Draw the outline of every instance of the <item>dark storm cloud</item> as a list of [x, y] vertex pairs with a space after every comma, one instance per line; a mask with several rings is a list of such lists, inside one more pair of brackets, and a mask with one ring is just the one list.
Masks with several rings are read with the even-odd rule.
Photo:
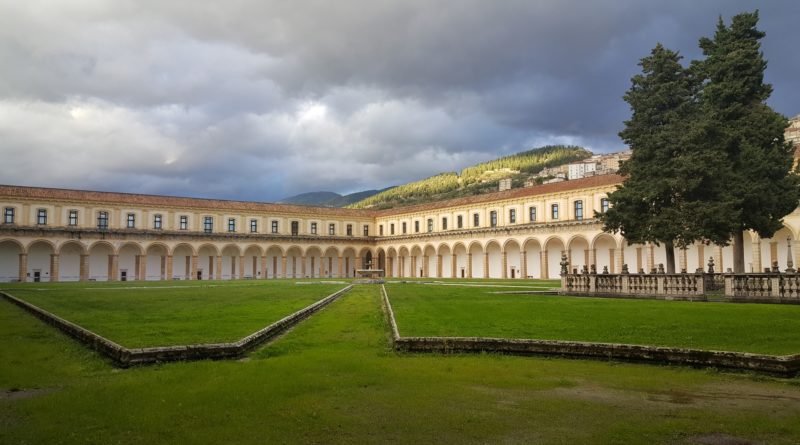
[[767, 78], [776, 87], [770, 105], [788, 116], [800, 113], [800, 58], [794, 56], [795, 23], [800, 7], [794, 2], [711, 1], [677, 2], [603, 1], [584, 2], [472, 1], [435, 2], [330, 1], [278, 2], [82, 2], [66, 5], [49, 2], [0, 2], [0, 154], [5, 160], [0, 182], [269, 200], [304, 191], [324, 189], [342, 192], [384, 187], [547, 143], [576, 143], [600, 152], [623, 149], [617, 134], [629, 112], [621, 98], [640, 59], [659, 41], [690, 59], [700, 57], [697, 38], [712, 35], [717, 18], [761, 7], [760, 28], [767, 32], [763, 49], [769, 62]]

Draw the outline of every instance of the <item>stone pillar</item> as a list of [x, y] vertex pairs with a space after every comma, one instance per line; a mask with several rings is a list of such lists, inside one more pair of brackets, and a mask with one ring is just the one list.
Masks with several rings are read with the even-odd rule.
[[28, 257], [28, 254], [24, 253], [19, 253], [18, 270], [18, 278], [19, 282], [27, 282]]
[[293, 256], [292, 258], [292, 262], [293, 268], [292, 278], [297, 278], [297, 257]]
[[331, 278], [333, 275], [333, 267], [332, 260], [333, 262], [333, 257], [328, 257], [328, 274]]
[[778, 246], [776, 241], [769, 242], [770, 246], [770, 260], [769, 267], [772, 267], [773, 264], [778, 261], [778, 250], [777, 248]]
[[451, 278], [457, 278], [457, 255], [452, 253], [451, 258]]
[[596, 257], [596, 249], [588, 249], [585, 254], [586, 256], [587, 264], [591, 269], [591, 265], [593, 265], [597, 266]]
[[189, 280], [196, 280], [197, 278], [197, 274], [199, 257], [196, 255], [192, 255], [190, 261], [190, 266], [191, 268], [189, 272]]
[[684, 247], [684, 249], [680, 249], [679, 262], [679, 270], [675, 272], [679, 272], [686, 270], [685, 271], [689, 272], [688, 269], [687, 262], [688, 264], [687, 257], [687, 251]]
[[[615, 262], [616, 260], [615, 255], [616, 249], [610, 247], [609, 252], [609, 273], [616, 273]], [[597, 271], [600, 272], [602, 271]]]
[[344, 277], [349, 277], [350, 265], [349, 257], [345, 257], [344, 259], [345, 261], [344, 266]]
[[[502, 269], [501, 278], [506, 279], [508, 274], [507, 271], [508, 265], [507, 256], [507, 252], [503, 250], [502, 255]], [[488, 254], [487, 257], [488, 259]]]
[[215, 257], [217, 258], [216, 259], [215, 276], [217, 280], [222, 280], [222, 257], [223, 256], [219, 255]]
[[242, 256], [239, 256], [239, 269], [238, 278], [242, 280], [245, 276], [245, 258], [242, 254]]
[[316, 262], [316, 257], [312, 256], [311, 258], [310, 256], [310, 261], [309, 276], [312, 278], [316, 277], [315, 276]]
[[[267, 257], [265, 256], [261, 256], [260, 274], [261, 278], [262, 279], [266, 279], [268, 278], [267, 265]], [[273, 273], [275, 272], [273, 267]]]
[[303, 256], [301, 258], [301, 278], [304, 278], [306, 275], [306, 258], [307, 257]]
[[338, 271], [338, 277], [341, 278], [343, 277], [343, 258], [344, 257], [340, 256], [338, 258], [338, 263], [337, 267]]
[[472, 255], [471, 253], [467, 253], [467, 278], [472, 278]]
[[160, 277], [161, 281], [166, 279], [166, 257], [161, 255], [160, 260]]
[[484, 255], [484, 259], [483, 270], [484, 268], [483, 274], [483, 278], [488, 279], [489, 277], [489, 253], [485, 251]]
[[[622, 273], [623, 266], [625, 263], [624, 248], [615, 249], [615, 257], [613, 273]], [[633, 271], [638, 273], [638, 270]]]
[[141, 255], [135, 255], [134, 260], [134, 280], [136, 281], [140, 280], [141, 267], [140, 262], [141, 264]]
[[324, 275], [324, 268], [323, 259], [321, 256], [319, 259], [319, 276], [321, 279]]
[[416, 265], [416, 256], [411, 256], [410, 261], [411, 277], [415, 277], [417, 276]]
[[423, 255], [423, 259], [422, 272], [421, 276], [424, 277], [428, 277], [429, 275], [429, 256], [427, 255]]
[[288, 278], [287, 273], [287, 258], [285, 255], [281, 257], [283, 258], [282, 259], [281, 273], [279, 276], [276, 272], [276, 276], [278, 276], [284, 278]]
[[720, 273], [725, 272], [723, 261], [723, 248], [720, 246], [716, 246], [714, 251], [715, 272]]
[[698, 244], [697, 245], [697, 261], [698, 267], [705, 270], [705, 256], [704, 249], [705, 245], [701, 243], [700, 243]]
[[108, 281], [117, 281], [119, 274], [119, 265], [118, 267], [119, 262], [118, 255], [110, 254], [108, 257]]
[[641, 246], [637, 246], [636, 249], [636, 273], [640, 273], [638, 272], [643, 269], [642, 256], [642, 250]]
[[437, 264], [436, 277], [438, 278], [442, 278], [442, 272], [443, 268], [442, 261], [442, 255], [437, 255]]
[[399, 258], [398, 277], [402, 278], [403, 276], [404, 278], [404, 257], [399, 255], [398, 260]]
[[140, 255], [139, 261], [140, 275], [140, 280], [144, 281], [147, 277], [147, 255]]
[[173, 256], [168, 254], [165, 258], [166, 265], [165, 278], [167, 280], [172, 280], [173, 278]]
[[541, 279], [549, 279], [548, 251], [543, 249], [540, 253], [540, 275]]
[[527, 279], [528, 275], [527, 253], [526, 251], [521, 251], [520, 256], [520, 263], [521, 267], [520, 274], [520, 278], [525, 279]]
[[388, 257], [388, 255], [386, 259], [387, 261], [387, 267], [385, 272], [385, 276], [388, 277], [393, 277], [394, 257]]
[[59, 267], [60, 265], [59, 260], [60, 262], [59, 254], [50, 254], [50, 282], [58, 282], [60, 277]]
[[87, 254], [81, 254], [80, 258], [79, 275], [79, 281], [88, 281], [89, 277], [89, 260], [90, 256]]
[[655, 261], [655, 248], [653, 244], [648, 242], [647, 246], [648, 264], [648, 271], [652, 270], [652, 269], [656, 268]]

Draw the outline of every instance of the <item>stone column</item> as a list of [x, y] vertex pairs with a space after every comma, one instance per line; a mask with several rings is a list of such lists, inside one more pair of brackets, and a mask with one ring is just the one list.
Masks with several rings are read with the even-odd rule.
[[[267, 265], [267, 256], [261, 256], [260, 273], [261, 279], [266, 279], [268, 278]], [[273, 269], [273, 273], [275, 272]]]
[[81, 254], [80, 258], [79, 275], [79, 281], [88, 281], [89, 277], [89, 260], [90, 256], [87, 254]]
[[472, 255], [471, 253], [467, 253], [467, 278], [472, 278]]
[[197, 278], [197, 274], [199, 257], [196, 255], [192, 255], [190, 261], [190, 265], [191, 269], [187, 272], [189, 272], [189, 280], [196, 280]]
[[293, 256], [292, 259], [292, 263], [293, 269], [292, 278], [297, 278], [298, 273], [297, 262], [297, 257]]
[[609, 272], [613, 274], [613, 273], [617, 273], [614, 271], [616, 270], [615, 263], [616, 259], [615, 255], [616, 249], [610, 247], [609, 252]]
[[19, 282], [27, 282], [28, 257], [28, 254], [24, 253], [19, 253], [18, 270], [18, 278]]
[[638, 273], [643, 269], [642, 256], [642, 250], [641, 246], [637, 246], [636, 249], [636, 273]]
[[442, 261], [442, 255], [437, 255], [437, 266], [436, 277], [438, 278], [442, 278], [442, 272], [443, 268]]
[[167, 280], [172, 280], [173, 278], [173, 256], [168, 254], [165, 258], [166, 265], [165, 278]]
[[303, 256], [301, 258], [301, 278], [304, 278], [306, 275], [306, 258], [307, 257]]
[[147, 274], [147, 255], [141, 255], [139, 256], [140, 280], [143, 280], [142, 281], [146, 280]]
[[548, 251], [543, 249], [540, 253], [540, 275], [541, 279], [549, 279]]
[[720, 273], [725, 272], [723, 261], [723, 248], [720, 246], [716, 246], [714, 252], [715, 272]]
[[421, 276], [424, 277], [428, 277], [429, 273], [429, 256], [427, 255], [423, 255], [423, 259], [422, 272]]
[[483, 278], [488, 279], [489, 277], [489, 253], [485, 251], [484, 255], [483, 274]]
[[239, 258], [238, 278], [242, 280], [245, 276], [245, 258], [242, 254]]
[[223, 256], [219, 255], [215, 257], [217, 258], [216, 259], [215, 276], [217, 280], [222, 280], [222, 257]]
[[416, 256], [411, 256], [410, 259], [410, 265], [411, 273], [411, 277], [416, 277], [418, 272], [416, 270]]
[[704, 269], [705, 269], [705, 256], [704, 249], [705, 245], [701, 243], [697, 244], [697, 263], [699, 268]]
[[655, 248], [653, 244], [648, 242], [647, 247], [648, 271], [650, 271], [655, 268], [656, 268], [655, 261]]
[[457, 256], [456, 254], [452, 254], [451, 259], [451, 278], [457, 278]]
[[521, 251], [520, 254], [520, 278], [523, 279], [527, 279], [528, 275], [527, 252], [528, 251]]
[[588, 264], [590, 268], [591, 266], [592, 265], [597, 265], [596, 256], [596, 249], [589, 249], [586, 251], [587, 263]]
[[403, 256], [399, 256], [398, 258], [399, 262], [398, 273], [398, 277], [402, 278], [403, 276], [404, 278], [404, 258]]
[[141, 270], [140, 262], [141, 264], [141, 255], [135, 255], [134, 258], [134, 272], [133, 277], [135, 281], [141, 280], [140, 276]]
[[282, 256], [282, 262], [281, 273], [280, 275], [276, 273], [276, 276], [284, 278], [288, 278], [287, 271], [287, 258], [284, 254], [284, 256]]
[[687, 258], [687, 250], [685, 249], [680, 249], [679, 262], [679, 270], [676, 272], [682, 272], [680, 271], [686, 270], [688, 273]]
[[[621, 273], [625, 262], [624, 248], [615, 249], [614, 273]], [[639, 271], [635, 270], [634, 273]]]
[[328, 273], [329, 277], [332, 277], [333, 275], [333, 267], [332, 260], [333, 262], [333, 257], [328, 257]]
[[50, 282], [58, 282], [60, 277], [59, 266], [60, 265], [59, 260], [60, 262], [59, 254], [50, 254]]
[[316, 277], [315, 276], [316, 262], [316, 257], [312, 256], [311, 258], [310, 256], [310, 261], [309, 276], [312, 278]]
[[119, 276], [119, 259], [118, 255], [112, 254], [108, 256], [108, 281], [117, 281]]
[[319, 275], [321, 279], [324, 275], [324, 269], [323, 257], [319, 257]]
[[390, 257], [386, 256], [387, 263], [387, 267], [385, 272], [385, 276], [388, 277], [393, 277], [394, 257]]
[[770, 245], [770, 260], [769, 267], [771, 268], [773, 264], [777, 262], [778, 260], [778, 255], [777, 242], [773, 241], [769, 243]]
[[161, 255], [160, 260], [160, 277], [161, 281], [166, 279], [166, 257]]
[[[507, 277], [507, 267], [508, 269], [507, 252], [503, 250], [502, 255], [502, 272], [501, 277], [504, 279], [508, 278]], [[488, 260], [488, 256], [487, 254], [487, 258]]]
[[340, 256], [338, 258], [338, 263], [337, 267], [338, 271], [338, 277], [341, 278], [343, 277], [343, 258], [344, 257]]

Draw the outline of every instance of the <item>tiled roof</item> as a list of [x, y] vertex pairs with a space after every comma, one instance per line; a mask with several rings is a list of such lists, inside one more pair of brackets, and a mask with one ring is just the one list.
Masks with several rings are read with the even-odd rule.
[[447, 207], [451, 207], [483, 203], [494, 201], [504, 200], [550, 194], [573, 190], [621, 184], [623, 180], [621, 176], [614, 174], [609, 175], [602, 175], [535, 186], [522, 188], [516, 188], [504, 191], [477, 195], [403, 207], [399, 207], [378, 211], [376, 216], [388, 216], [406, 213], [420, 212]]
[[111, 192], [89, 191], [52, 188], [0, 185], [0, 197], [23, 198], [43, 200], [58, 200], [104, 204], [176, 207], [207, 209], [215, 211], [229, 210], [263, 212], [294, 213], [306, 215], [368, 217], [373, 217], [376, 212], [369, 210], [319, 207], [253, 202], [153, 195]]

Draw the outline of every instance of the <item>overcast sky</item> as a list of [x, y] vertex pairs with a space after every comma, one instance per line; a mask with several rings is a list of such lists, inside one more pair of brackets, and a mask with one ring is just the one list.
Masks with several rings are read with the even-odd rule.
[[582, 145], [598, 153], [625, 149], [617, 135], [630, 112], [622, 97], [639, 62], [658, 41], [691, 59], [700, 57], [698, 38], [712, 35], [718, 17], [761, 8], [760, 28], [767, 33], [762, 48], [769, 63], [766, 78], [775, 88], [769, 104], [788, 117], [800, 113], [799, 1], [792, 1], [492, 1], [299, 1], [104, 1], [0, 0], [0, 183], [266, 201], [308, 191], [326, 190], [344, 193], [399, 184], [537, 146], [561, 143]]

